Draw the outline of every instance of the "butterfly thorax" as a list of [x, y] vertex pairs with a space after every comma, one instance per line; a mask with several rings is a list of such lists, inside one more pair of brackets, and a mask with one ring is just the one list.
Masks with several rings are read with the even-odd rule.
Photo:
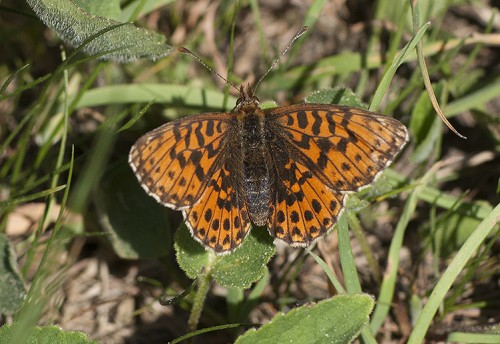
[[259, 107], [259, 100], [254, 96], [249, 85], [247, 89], [241, 88], [241, 96], [238, 102], [235, 110], [238, 118], [240, 136], [239, 140], [241, 147], [243, 166], [243, 187], [245, 192], [248, 209], [251, 218], [254, 223], [261, 226], [266, 224], [268, 215], [269, 187], [269, 173], [267, 165], [267, 156], [264, 120], [264, 113]]

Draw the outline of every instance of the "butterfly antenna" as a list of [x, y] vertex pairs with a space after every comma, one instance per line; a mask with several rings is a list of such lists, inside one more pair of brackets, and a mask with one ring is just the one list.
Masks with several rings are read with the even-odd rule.
[[257, 88], [261, 82], [269, 73], [278, 63], [289, 50], [295, 41], [299, 38], [308, 30], [308, 26], [304, 26], [299, 32], [297, 32], [291, 40], [278, 58], [274, 60], [270, 67], [269, 68], [258, 81], [255, 86], [254, 89], [254, 94], [257, 89]]
[[195, 59], [206, 68], [211, 72], [219, 77], [234, 88], [239, 92], [241, 91], [234, 84], [229, 81], [219, 73], [213, 69], [204, 62], [197, 56], [188, 49], [184, 47], [178, 47], [177, 50], [181, 53], [188, 55], [194, 58]]

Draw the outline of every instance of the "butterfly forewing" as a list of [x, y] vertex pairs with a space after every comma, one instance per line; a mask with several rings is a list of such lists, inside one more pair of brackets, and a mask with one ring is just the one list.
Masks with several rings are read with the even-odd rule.
[[225, 145], [233, 127], [231, 115], [226, 113], [214, 113], [197, 115], [168, 123], [144, 135], [133, 145], [129, 155], [129, 162], [144, 189], [159, 202], [174, 209], [180, 209], [190, 206], [197, 201], [220, 164]]
[[317, 104], [301, 104], [266, 110], [268, 116], [271, 130], [289, 144], [290, 154], [300, 161], [326, 185], [331, 189], [339, 192], [354, 191], [373, 182], [376, 177], [394, 158], [404, 146], [408, 139], [407, 129], [397, 120], [360, 109], [342, 106]]

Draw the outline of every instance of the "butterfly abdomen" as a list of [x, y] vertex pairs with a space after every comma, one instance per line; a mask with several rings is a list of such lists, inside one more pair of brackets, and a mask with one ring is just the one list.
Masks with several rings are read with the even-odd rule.
[[263, 115], [259, 113], [244, 114], [240, 119], [240, 139], [243, 163], [243, 178], [244, 182], [243, 187], [245, 192], [248, 209], [250, 217], [255, 224], [261, 226], [265, 225], [268, 217], [269, 183], [269, 174], [267, 160], [266, 161], [267, 154], [264, 130], [264, 124]]

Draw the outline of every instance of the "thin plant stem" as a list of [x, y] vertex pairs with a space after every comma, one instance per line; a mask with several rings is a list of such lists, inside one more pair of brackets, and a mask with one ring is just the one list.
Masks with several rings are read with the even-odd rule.
[[211, 253], [209, 256], [209, 262], [205, 268], [198, 277], [198, 288], [194, 299], [193, 304], [190, 315], [188, 321], [188, 331], [195, 331], [197, 328], [206, 297], [210, 287], [211, 277], [210, 271], [216, 259], [215, 254]]

